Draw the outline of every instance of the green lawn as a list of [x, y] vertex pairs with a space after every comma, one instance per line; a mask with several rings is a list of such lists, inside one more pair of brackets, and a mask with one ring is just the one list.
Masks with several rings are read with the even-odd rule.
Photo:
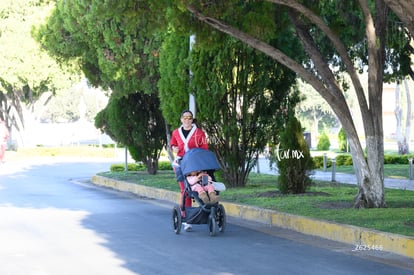
[[[389, 189], [385, 189], [387, 208], [375, 209], [356, 209], [352, 208], [353, 199], [357, 192], [356, 186], [327, 182], [315, 181], [306, 194], [294, 195], [283, 195], [278, 192], [276, 185], [277, 176], [251, 173], [247, 187], [241, 188], [229, 188], [221, 194], [222, 200], [271, 209], [283, 212], [305, 216], [374, 229], [381, 231], [395, 233], [414, 237], [414, 191], [409, 191]], [[103, 176], [135, 183], [179, 192], [178, 187], [172, 171], [161, 171], [158, 175], [152, 176], [142, 172], [120, 172], [114, 173], [108, 172], [100, 174]]]

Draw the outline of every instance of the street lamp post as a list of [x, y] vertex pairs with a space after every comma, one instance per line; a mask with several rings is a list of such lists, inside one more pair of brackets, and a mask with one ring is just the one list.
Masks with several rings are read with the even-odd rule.
[[[189, 110], [192, 112], [194, 117], [196, 117], [196, 100], [194, 94], [193, 95], [190, 91], [189, 98]], [[190, 35], [189, 44], [189, 51], [191, 55], [192, 48], [195, 41], [196, 36], [194, 35]], [[189, 72], [190, 76], [190, 85], [192, 80], [193, 74], [190, 68]]]

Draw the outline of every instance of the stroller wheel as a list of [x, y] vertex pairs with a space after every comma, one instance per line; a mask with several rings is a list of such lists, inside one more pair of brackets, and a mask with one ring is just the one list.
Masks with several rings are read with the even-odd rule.
[[216, 235], [217, 226], [216, 217], [216, 209], [215, 207], [211, 207], [210, 214], [208, 220], [208, 224], [210, 235], [212, 237]]
[[226, 216], [225, 209], [223, 205], [219, 204], [217, 208], [216, 215], [216, 220], [219, 232], [223, 233], [225, 229], [226, 225]]
[[174, 206], [173, 210], [172, 211], [172, 220], [174, 232], [177, 234], [180, 234], [182, 224], [181, 211], [179, 206]]

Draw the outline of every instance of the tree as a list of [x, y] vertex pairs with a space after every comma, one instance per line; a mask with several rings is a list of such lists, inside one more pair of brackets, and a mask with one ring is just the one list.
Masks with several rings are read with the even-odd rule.
[[210, 147], [216, 154], [223, 170], [223, 174], [229, 186], [245, 186], [250, 171], [256, 164], [258, 155], [279, 131], [283, 124], [288, 109], [293, 110], [297, 101], [295, 97], [287, 98], [295, 80], [294, 75], [280, 66], [275, 66], [273, 60], [232, 38], [224, 37], [219, 47], [200, 45], [195, 48], [191, 57], [192, 63], [191, 68], [194, 74], [192, 82], [198, 105], [198, 117], [209, 136], [210, 142]]
[[8, 125], [13, 125], [20, 133], [24, 143], [25, 136], [23, 134], [25, 126], [25, 122], [34, 111], [34, 105], [43, 93], [49, 92], [53, 95], [56, 91], [60, 91], [69, 87], [79, 80], [79, 75], [68, 68], [59, 66], [55, 60], [46, 54], [32, 36], [32, 30], [36, 25], [41, 24], [50, 13], [53, 6], [52, 1], [30, 0], [3, 0], [0, 4], [0, 61], [2, 65], [0, 68], [0, 110], [2, 117], [8, 120]]
[[406, 99], [404, 102], [406, 103], [406, 113], [404, 117], [405, 119], [405, 130], [404, 134], [402, 133], [403, 109], [401, 102], [400, 88], [400, 84], [401, 83], [397, 82], [396, 89], [395, 94], [396, 92], [395, 98], [396, 102], [395, 103], [395, 114], [397, 123], [396, 132], [398, 147], [398, 153], [402, 155], [405, 154], [409, 154], [409, 146], [411, 127], [411, 97], [410, 92], [407, 81], [405, 78], [404, 84]]
[[[409, 69], [409, 44], [410, 38], [407, 33], [399, 44], [404, 43], [401, 52], [395, 45], [392, 32], [387, 32], [389, 11], [383, 0], [335, 1], [308, 1], [302, 5], [300, 1], [288, 0], [243, 1], [232, 0], [207, 2], [188, 0], [179, 0], [166, 3], [162, 1], [142, 1], [138, 2], [130, 1], [109, 1], [102, 3], [82, 3], [77, 6], [69, 1], [59, 2], [67, 7], [66, 12], [78, 11], [73, 20], [74, 34], [83, 35], [84, 32], [99, 33], [102, 26], [116, 30], [112, 36], [93, 36], [88, 39], [93, 45], [100, 45], [108, 39], [109, 45], [94, 55], [94, 51], [86, 51], [89, 62], [85, 63], [91, 73], [90, 77], [101, 77], [96, 67], [97, 59], [112, 69], [112, 61], [118, 58], [125, 61], [126, 54], [122, 55], [124, 48], [119, 46], [118, 35], [123, 33], [124, 29], [119, 27], [120, 23], [131, 21], [124, 30], [130, 31], [133, 26], [140, 26], [143, 30], [154, 21], [165, 23], [166, 18], [174, 24], [180, 20], [186, 21], [186, 27], [195, 32], [199, 38], [211, 42], [211, 31], [198, 32], [205, 26], [210, 26], [219, 31], [232, 36], [267, 55], [293, 71], [300, 77], [314, 87], [332, 108], [339, 119], [348, 136], [359, 189], [355, 201], [355, 207], [385, 207], [383, 172], [383, 160], [384, 156], [382, 118], [382, 84], [385, 74], [391, 71], [395, 74], [406, 75]], [[341, 80], [341, 70], [349, 75], [357, 97], [364, 124], [364, 131], [367, 148], [366, 158], [344, 94], [347, 89]], [[300, 40], [308, 59], [304, 61], [282, 45], [273, 45], [269, 43], [281, 30], [294, 32]], [[118, 79], [132, 71], [133, 67], [118, 66], [119, 71], [107, 70], [113, 74], [108, 80]], [[368, 69], [368, 89], [364, 90], [358, 75], [359, 70]], [[90, 25], [83, 28], [84, 14], [89, 20], [90, 10], [99, 17], [87, 21]], [[412, 15], [412, 3], [404, 14]], [[402, 3], [407, 0], [389, 0], [393, 3]], [[286, 18], [290, 21], [280, 25], [276, 24]], [[385, 70], [385, 60], [393, 70]], [[65, 34], [61, 42], [70, 42]], [[402, 33], [406, 29], [400, 28], [395, 33]], [[117, 13], [120, 9], [129, 13]], [[200, 24], [195, 23], [194, 18], [199, 20]], [[177, 12], [170, 12], [173, 7]], [[73, 50], [80, 49], [74, 46]]]
[[[305, 81], [314, 87], [332, 108], [339, 119], [348, 137], [358, 184], [358, 193], [355, 199], [354, 207], [385, 207], [383, 163], [384, 155], [382, 119], [382, 85], [385, 68], [386, 53], [390, 54], [394, 51], [385, 51], [387, 42], [386, 37], [388, 11], [387, 7], [383, 1], [373, 1], [361, 0], [357, 2], [351, 1], [311, 1], [306, 4], [291, 0], [266, 0], [285, 10], [291, 21], [291, 27], [300, 39], [301, 43], [309, 58], [309, 62], [301, 64], [278, 48], [269, 45], [267, 37], [260, 35], [255, 25], [245, 25], [235, 21], [229, 7], [236, 5], [234, 1], [229, 1], [222, 5], [210, 3], [205, 5], [200, 5], [194, 1], [179, 1], [185, 3], [187, 10], [202, 23], [236, 38], [250, 46], [266, 54], [295, 72]], [[364, 124], [367, 158], [365, 158], [363, 149], [357, 133], [349, 107], [344, 96], [344, 90], [337, 77], [340, 68], [348, 74], [355, 89]], [[364, 90], [358, 75], [357, 64], [368, 65], [368, 91]], [[404, 41], [407, 45], [411, 38], [406, 37]], [[407, 12], [413, 13], [412, 8]]]
[[159, 100], [156, 94], [147, 94], [138, 92], [121, 98], [111, 97], [107, 107], [97, 114], [95, 122], [95, 126], [107, 134], [114, 140], [128, 147], [130, 153], [135, 161], [141, 161], [146, 165], [148, 174], [156, 174], [158, 169], [158, 160], [162, 149], [166, 142], [164, 125], [164, 120], [159, 109]]
[[108, 101], [108, 97], [105, 92], [100, 89], [89, 87], [86, 79], [85, 79], [71, 88], [64, 91], [60, 91], [53, 94], [50, 92], [43, 93], [35, 105], [35, 115], [37, 120], [43, 122], [59, 123], [60, 122], [74, 122], [81, 119], [79, 107], [82, 101], [84, 103], [86, 108], [85, 110], [84, 119], [89, 122], [93, 122], [96, 115], [99, 111], [105, 107]]
[[62, 63], [75, 60], [84, 73], [89, 82], [95, 86], [110, 90], [118, 97], [139, 91], [147, 93], [157, 92], [158, 72], [158, 56], [161, 36], [156, 32], [150, 32], [147, 27], [149, 18], [155, 18], [154, 16], [146, 18], [137, 15], [145, 15], [146, 6], [135, 6], [135, 1], [106, 1], [92, 0], [90, 1], [59, 1], [54, 11], [45, 25], [38, 28], [36, 35], [42, 46], [53, 56]]
[[[287, 72], [279, 67], [275, 67], [273, 60], [218, 33], [210, 33], [197, 32], [195, 44], [192, 51], [189, 55], [189, 36], [192, 25], [188, 25], [187, 16], [178, 10], [178, 15], [173, 19], [160, 53], [160, 64], [161, 78], [159, 83], [162, 108], [164, 115], [174, 127], [178, 122], [177, 118], [179, 113], [188, 106], [189, 90], [196, 96], [197, 104], [197, 119], [210, 138], [210, 148], [214, 150], [224, 170], [224, 176], [230, 186], [245, 186], [248, 175], [255, 162], [259, 152], [263, 150], [267, 142], [274, 143], [277, 139], [276, 130], [283, 120], [287, 109], [292, 108], [298, 99], [294, 97], [290, 100], [285, 99], [294, 80], [294, 75]], [[299, 50], [294, 39], [288, 40], [289, 33], [280, 32], [279, 36], [273, 39], [273, 43], [277, 43], [300, 56]], [[250, 11], [248, 4], [237, 10], [237, 14], [245, 14]], [[253, 11], [257, 16], [269, 12], [264, 6], [262, 9]], [[187, 68], [191, 67], [192, 76]], [[221, 46], [224, 40], [225, 47]]]
[[384, 0], [388, 7], [392, 9], [393, 11], [398, 17], [405, 25], [405, 26], [412, 35], [414, 34], [414, 5], [413, 1], [409, 0]]
[[331, 144], [329, 138], [325, 132], [322, 132], [322, 133], [319, 138], [319, 140], [317, 144], [317, 150], [324, 151], [329, 150]]
[[276, 161], [279, 171], [278, 183], [279, 189], [283, 194], [292, 193], [294, 194], [305, 193], [311, 182], [309, 175], [310, 170], [313, 168], [313, 164], [308, 147], [305, 141], [302, 128], [300, 122], [292, 115], [290, 115], [285, 127], [280, 136], [280, 143], [275, 152]]
[[349, 148], [347, 139], [346, 134], [342, 126], [338, 134], [338, 140], [339, 150], [343, 152], [349, 152]]
[[298, 117], [302, 123], [302, 125], [306, 126], [306, 122], [311, 125], [312, 136], [315, 144], [318, 136], [321, 129], [337, 126], [338, 121], [330, 107], [311, 86], [299, 81], [299, 89], [301, 96], [305, 98], [298, 104], [297, 113]]
[[160, 79], [158, 83], [159, 91], [160, 103], [163, 114], [167, 122], [171, 127], [176, 128], [181, 125], [179, 117], [182, 111], [188, 108], [189, 104], [190, 79], [189, 68], [189, 35], [181, 34], [173, 29], [171, 29], [163, 35], [164, 36], [160, 53]]
[[[166, 127], [167, 144], [170, 144], [171, 132], [171, 128], [177, 128], [180, 124], [179, 116], [183, 110], [188, 109], [189, 103], [190, 80], [189, 67], [189, 35], [180, 33], [171, 27], [168, 28], [170, 29], [163, 34], [163, 40], [159, 55], [159, 62], [160, 78], [158, 83], [160, 102], [160, 107], [166, 122]], [[167, 150], [170, 161], [174, 161], [174, 156], [168, 145]]]
[[[157, 32], [148, 32], [148, 21], [157, 16], [149, 16], [146, 6], [141, 6], [133, 1], [104, 1], [92, 0], [90, 1], [59, 1], [55, 10], [46, 24], [39, 28], [37, 35], [38, 39], [47, 50], [63, 63], [74, 60], [78, 63], [88, 80], [95, 86], [111, 90], [111, 104], [107, 115], [101, 114], [97, 119], [97, 123], [115, 140], [120, 141], [129, 147], [130, 151], [134, 158], [142, 160], [146, 165], [149, 173], [156, 173], [159, 153], [161, 149], [158, 145], [166, 143], [159, 135], [160, 130], [165, 133], [165, 124], [160, 122], [159, 102], [154, 102], [158, 95], [157, 85], [159, 78], [158, 59], [161, 37]], [[126, 102], [124, 97], [129, 98], [132, 102]]]

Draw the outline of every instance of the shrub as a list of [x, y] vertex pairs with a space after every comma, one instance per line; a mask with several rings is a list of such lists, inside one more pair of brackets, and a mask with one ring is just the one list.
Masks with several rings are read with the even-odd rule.
[[328, 150], [329, 150], [330, 146], [330, 144], [329, 137], [325, 134], [327, 133], [323, 132], [320, 137], [317, 146], [317, 150], [323, 151]]
[[296, 118], [292, 116], [289, 119], [285, 129], [280, 136], [280, 147], [277, 151], [279, 158], [277, 165], [279, 170], [278, 185], [280, 191], [285, 194], [290, 193], [296, 194], [305, 193], [311, 182], [310, 178], [308, 176], [308, 172], [313, 168], [313, 164], [308, 147], [302, 133], [302, 129], [300, 123]]
[[341, 128], [338, 134], [338, 140], [339, 150], [343, 152], [349, 152], [349, 146], [347, 141], [347, 137], [345, 132], [343, 128]]
[[411, 158], [413, 158], [413, 155], [385, 155], [384, 158], [384, 164], [407, 164], [409, 163], [408, 159]]
[[316, 156], [312, 158], [313, 163], [313, 167], [317, 169], [322, 168], [323, 168], [323, 156]]
[[[384, 164], [408, 164], [409, 162], [409, 158], [413, 158], [414, 160], [414, 155], [384, 155]], [[342, 155], [338, 155], [336, 158], [336, 165], [339, 166], [350, 166], [353, 164], [351, 155], [344, 154]], [[312, 160], [314, 164], [314, 168], [318, 168], [319, 169], [323, 168], [323, 156], [316, 156], [312, 158]], [[327, 167], [331, 167], [331, 161], [329, 158], [327, 161]]]
[[[128, 171], [145, 171], [146, 169], [144, 165], [140, 163], [128, 163]], [[125, 164], [112, 164], [110, 167], [110, 171], [113, 172], [120, 172], [125, 171]]]
[[172, 170], [172, 167], [170, 162], [168, 161], [160, 161], [158, 164], [158, 169], [161, 170]]
[[[322, 169], [323, 167], [323, 156], [316, 156], [312, 158], [313, 164], [313, 168], [316, 169]], [[327, 159], [327, 169], [329, 166], [330, 168], [332, 164], [332, 160], [328, 158]]]
[[338, 155], [336, 158], [336, 165], [341, 166], [348, 166], [353, 164], [353, 163], [351, 155]]
[[[143, 163], [128, 163], [128, 171], [146, 171], [146, 167], [145, 166]], [[121, 164], [112, 164], [110, 167], [110, 171], [113, 172], [121, 172], [125, 171], [125, 164], [123, 163]], [[158, 163], [158, 170], [172, 170], [172, 167], [170, 162], [166, 161], [162, 161]]]

